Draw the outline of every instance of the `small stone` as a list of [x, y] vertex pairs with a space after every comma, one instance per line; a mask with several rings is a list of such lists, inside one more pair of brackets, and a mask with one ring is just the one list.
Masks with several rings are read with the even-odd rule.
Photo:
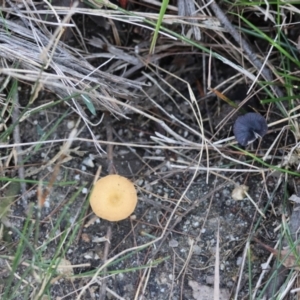
[[100, 243], [108, 241], [106, 237], [93, 237], [92, 240], [92, 242], [96, 243]]
[[71, 120], [67, 122], [67, 128], [69, 129], [73, 129], [75, 126], [75, 122], [72, 120]]
[[85, 260], [86, 259], [93, 259], [93, 255], [94, 256], [92, 251], [88, 252], [84, 255]]
[[241, 256], [239, 256], [236, 261], [236, 265], [239, 266], [241, 265], [242, 261], [243, 260]]
[[44, 206], [45, 208], [49, 208], [50, 206], [49, 198], [48, 197], [44, 203]]
[[85, 165], [92, 168], [94, 167], [93, 159], [90, 157], [86, 157], [85, 159], [84, 157], [83, 164]]
[[214, 284], [214, 276], [207, 276], [206, 279], [206, 283], [211, 285]]
[[199, 226], [199, 222], [197, 221], [195, 222], [193, 222], [192, 225], [194, 228], [198, 228]]
[[138, 187], [139, 186], [142, 186], [144, 182], [144, 179], [139, 179], [137, 182]]
[[173, 247], [172, 248], [178, 247], [179, 244], [178, 241], [177, 241], [173, 239], [169, 241], [169, 247]]
[[118, 135], [122, 136], [123, 134], [123, 129], [119, 129], [118, 131]]
[[202, 254], [201, 253], [201, 247], [197, 245], [194, 245], [193, 248], [193, 254], [198, 255]]

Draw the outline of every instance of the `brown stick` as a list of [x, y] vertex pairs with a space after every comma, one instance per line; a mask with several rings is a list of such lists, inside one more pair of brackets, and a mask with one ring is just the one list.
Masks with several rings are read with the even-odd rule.
[[19, 122], [19, 106], [18, 91], [16, 91], [13, 96], [13, 100], [14, 106], [13, 110], [12, 117], [13, 124], [16, 124], [14, 129], [13, 132], [13, 136], [14, 142], [17, 146], [15, 148], [17, 153], [17, 158], [19, 167], [18, 170], [18, 174], [19, 178], [21, 181], [21, 189], [22, 199], [24, 210], [26, 210], [27, 206], [27, 200], [25, 196], [26, 192], [26, 184], [24, 180], [25, 180], [25, 171], [23, 163], [22, 149], [21, 146], [18, 146], [21, 143], [20, 133]]

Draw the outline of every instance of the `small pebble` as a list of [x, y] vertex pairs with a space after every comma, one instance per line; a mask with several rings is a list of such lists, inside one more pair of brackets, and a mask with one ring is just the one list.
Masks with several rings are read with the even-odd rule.
[[49, 208], [50, 207], [50, 203], [48, 197], [44, 203], [44, 208]]
[[214, 276], [207, 276], [206, 279], [206, 283], [212, 285], [214, 282]]
[[88, 157], [84, 158], [84, 159], [82, 163], [87, 166], [93, 168], [94, 166], [93, 159], [91, 157]]
[[139, 179], [137, 182], [138, 187], [139, 186], [142, 186], [144, 182], [144, 179]]
[[186, 138], [188, 135], [188, 131], [184, 131], [184, 137]]
[[193, 254], [198, 255], [202, 254], [201, 253], [201, 247], [197, 245], [194, 245], [193, 248]]
[[119, 129], [118, 131], [118, 135], [122, 136], [123, 134], [123, 129]]
[[199, 222], [195, 221], [197, 222], [193, 222], [192, 226], [195, 228], [199, 227]]
[[178, 247], [179, 244], [178, 241], [177, 241], [173, 239], [169, 241], [169, 246], [173, 248], [176, 247]]
[[80, 179], [80, 174], [78, 174], [74, 176], [74, 179], [79, 181]]
[[87, 252], [84, 256], [85, 259], [92, 259], [93, 257], [93, 252], [89, 251], [91, 252]]
[[238, 257], [236, 261], [236, 265], [239, 266], [241, 265], [242, 261], [242, 257]]
[[107, 240], [107, 238], [105, 237], [93, 237], [92, 240], [92, 242], [97, 243], [106, 242]]
[[73, 129], [75, 126], [75, 122], [71, 120], [67, 122], [67, 128], [69, 129]]

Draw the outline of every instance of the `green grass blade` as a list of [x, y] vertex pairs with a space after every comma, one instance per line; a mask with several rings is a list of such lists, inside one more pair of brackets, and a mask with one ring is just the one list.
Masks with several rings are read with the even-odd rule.
[[150, 49], [149, 48], [149, 53], [150, 55], [154, 53], [154, 50], [156, 43], [163, 19], [164, 16], [169, 2], [169, 0], [163, 0], [162, 3], [160, 10], [159, 16], [156, 24], [154, 33], [153, 38], [151, 42]]

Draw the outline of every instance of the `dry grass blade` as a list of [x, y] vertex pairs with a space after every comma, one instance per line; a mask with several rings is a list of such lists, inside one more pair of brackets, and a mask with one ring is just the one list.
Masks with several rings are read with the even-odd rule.
[[219, 273], [220, 265], [220, 247], [219, 242], [220, 244], [220, 235], [219, 228], [220, 224], [218, 219], [218, 229], [216, 239], [217, 239], [216, 248], [215, 259], [215, 263], [214, 286], [214, 300], [219, 300], [220, 298], [220, 271]]
[[[192, 26], [192, 30], [195, 38], [198, 42], [199, 41], [201, 40], [201, 32], [199, 28], [197, 26], [197, 20], [193, 19], [192, 17], [196, 14], [196, 10], [195, 6], [194, 1], [184, 0], [178, 0], [178, 15], [181, 16], [186, 17], [190, 17], [189, 19], [191, 23], [192, 23], [196, 24]], [[185, 25], [182, 25], [182, 31], [184, 31], [185, 27]], [[188, 33], [187, 35], [189, 36], [192, 34]]]
[[50, 193], [58, 174], [62, 163], [65, 162], [70, 159], [69, 154], [71, 145], [77, 133], [77, 129], [73, 129], [70, 134], [66, 142], [62, 147], [61, 149], [51, 161], [51, 163], [56, 162], [55, 166], [48, 184], [44, 191], [42, 191], [41, 183], [38, 190], [38, 206], [40, 210], [43, 207], [46, 200], [46, 199]]
[[245, 267], [246, 259], [247, 261], [247, 255], [250, 247], [250, 243], [248, 240], [247, 243], [246, 243], [243, 251], [242, 262], [240, 267], [238, 280], [237, 285], [235, 292], [235, 296], [234, 299], [236, 300], [240, 299], [238, 298], [239, 292], [242, 287], [243, 272]]
[[[51, 68], [57, 74], [47, 71], [41, 71], [43, 68], [43, 61], [40, 57], [41, 51], [40, 45], [36, 43], [31, 31], [11, 21], [0, 19], [0, 42], [1, 40], [0, 53], [1, 57], [9, 62], [18, 61], [22, 70], [8, 68], [2, 64], [1, 68], [1, 73], [14, 76], [23, 80], [28, 80], [34, 82], [38, 81], [48, 89], [53, 91], [62, 98], [79, 95], [87, 91], [90, 97], [97, 108], [104, 109], [122, 115], [122, 111], [116, 106], [112, 105], [109, 101], [105, 101], [108, 95], [112, 97], [124, 97], [124, 91], [131, 88], [134, 96], [134, 90], [140, 89], [141, 84], [98, 70], [76, 54], [64, 48], [62, 43], [58, 42], [52, 56], [50, 63]], [[36, 33], [41, 44], [45, 47], [51, 43], [48, 37], [42, 32], [37, 30]], [[19, 72], [25, 76], [18, 76]], [[7, 30], [13, 33], [8, 35]]]

